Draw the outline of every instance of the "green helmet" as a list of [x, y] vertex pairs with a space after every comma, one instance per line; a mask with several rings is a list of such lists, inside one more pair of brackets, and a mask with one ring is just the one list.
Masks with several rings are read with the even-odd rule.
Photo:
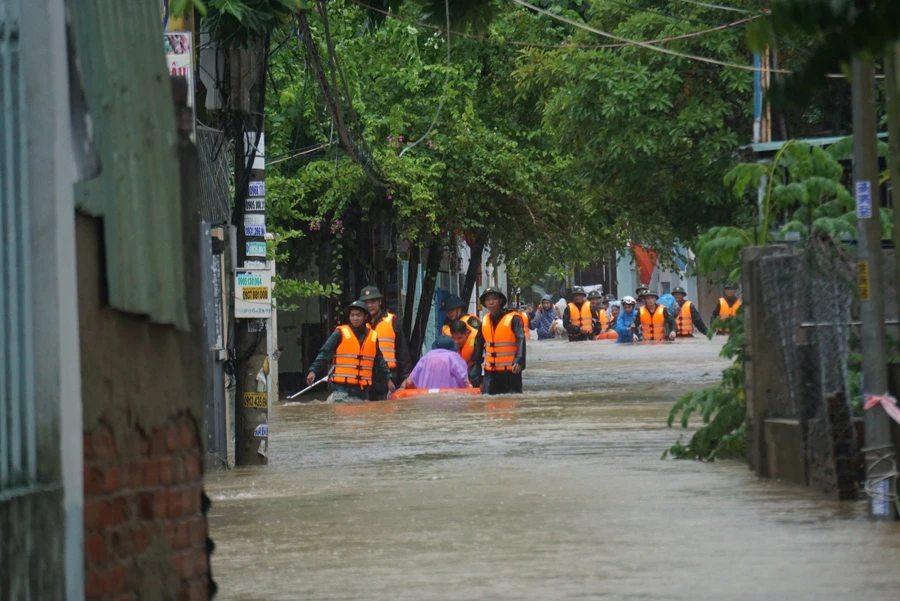
[[375, 286], [368, 286], [362, 289], [359, 300], [365, 301], [366, 300], [370, 300], [383, 299], [384, 297], [380, 290]]
[[597, 299], [603, 298], [602, 297], [602, 296], [598, 290], [592, 290], [587, 296], [588, 300]]
[[682, 294], [687, 295], [687, 294], [686, 290], [682, 287], [678, 286], [680, 287], [675, 287], [671, 292], [671, 294], [675, 295], [676, 294]]
[[603, 296], [603, 302], [612, 302], [616, 301], [616, 299], [614, 295], [610, 294], [607, 294]]
[[644, 292], [648, 291], [649, 287], [647, 286], [641, 285], [636, 289], [635, 293], [638, 297], [642, 296]]
[[501, 306], [505, 306], [508, 301], [507, 296], [498, 288], [493, 286], [489, 286], [484, 288], [479, 298], [480, 302], [484, 304], [485, 297], [489, 294], [493, 293], [498, 294], [501, 298]]
[[725, 283], [723, 286], [723, 291], [729, 289], [736, 290], [736, 286], [734, 284], [730, 283]]
[[580, 294], [582, 295], [586, 295], [586, 293], [583, 287], [581, 286], [574, 286], [572, 290], [572, 296]]
[[363, 311], [368, 319], [369, 314], [368, 309], [366, 305], [363, 301], [358, 300], [349, 304], [344, 310], [345, 314], [349, 317], [351, 310], [356, 309]]
[[461, 297], [451, 294], [443, 299], [439, 310], [445, 312], [457, 308], [464, 308], [466, 304]]
[[659, 296], [656, 292], [649, 289], [644, 289], [645, 291], [640, 295], [642, 299], [643, 298], [648, 296], [652, 296], [658, 298], [659, 298]]

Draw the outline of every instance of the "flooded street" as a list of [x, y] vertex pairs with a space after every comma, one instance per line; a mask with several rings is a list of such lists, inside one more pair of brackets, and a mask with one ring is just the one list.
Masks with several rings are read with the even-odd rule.
[[900, 583], [900, 527], [867, 523], [864, 503], [833, 503], [797, 487], [758, 481], [743, 463], [660, 460], [661, 453], [683, 433], [664, 424], [672, 402], [682, 393], [716, 383], [725, 364], [718, 356], [720, 343], [701, 339], [660, 346], [531, 341], [524, 381], [526, 394], [518, 397], [422, 397], [396, 402], [336, 405], [312, 403], [276, 407], [270, 418], [271, 444], [270, 466], [209, 474], [205, 483], [212, 500], [210, 532], [217, 545], [212, 564], [221, 600], [296, 601], [300, 600], [379, 601], [610, 599], [623, 600], [897, 600]]

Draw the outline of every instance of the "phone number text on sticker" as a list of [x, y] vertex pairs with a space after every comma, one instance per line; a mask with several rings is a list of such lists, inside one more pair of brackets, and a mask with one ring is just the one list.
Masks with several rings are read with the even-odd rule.
[[245, 392], [243, 395], [243, 408], [255, 408], [264, 409], [268, 407], [268, 394], [264, 392]]

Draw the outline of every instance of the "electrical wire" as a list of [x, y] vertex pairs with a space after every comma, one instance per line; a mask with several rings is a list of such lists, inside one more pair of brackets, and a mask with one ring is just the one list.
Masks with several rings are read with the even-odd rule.
[[746, 9], [721, 5], [711, 4], [694, 0], [669, 0], [673, 2], [680, 2], [688, 4], [695, 5], [707, 8], [715, 9], [745, 14], [752, 14], [759, 15], [759, 13]]
[[[428, 29], [445, 33], [450, 33], [455, 36], [465, 38], [478, 40], [496, 44], [525, 47], [564, 49], [596, 49], [621, 48], [636, 45], [636, 43], [590, 44], [552, 44], [499, 39], [451, 30], [410, 19], [394, 13], [374, 7], [359, 0], [348, 0], [354, 4], [381, 14], [393, 19]], [[675, 36], [644, 41], [644, 43], [653, 44], [690, 38], [730, 28], [741, 26], [753, 20], [760, 18], [763, 15], [755, 15], [726, 24]]]
[[398, 158], [402, 158], [407, 151], [416, 146], [428, 137], [433, 129], [439, 117], [448, 93], [450, 79], [451, 57], [451, 42], [450, 25], [449, 0], [445, 0], [446, 25], [447, 27], [446, 37], [447, 51], [447, 61], [444, 88], [436, 113], [430, 125], [425, 133], [420, 138], [410, 145], [405, 148], [399, 153]]

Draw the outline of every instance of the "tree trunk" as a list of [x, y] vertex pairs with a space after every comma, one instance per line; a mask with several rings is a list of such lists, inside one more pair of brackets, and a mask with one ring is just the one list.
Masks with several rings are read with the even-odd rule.
[[436, 279], [440, 268], [443, 251], [443, 238], [439, 237], [434, 239], [428, 251], [428, 255], [416, 319], [415, 326], [411, 336], [409, 349], [414, 362], [418, 361], [426, 335], [436, 284]]
[[417, 286], [418, 270], [421, 254], [418, 246], [410, 246], [407, 270], [407, 290], [404, 307], [403, 320], [403, 326], [402, 328], [407, 340], [410, 340], [412, 333], [415, 296], [415, 291]]
[[467, 271], [463, 289], [461, 296], [463, 300], [467, 303], [467, 311], [468, 309], [468, 304], [471, 300], [471, 296], [476, 283], [478, 273], [481, 263], [485, 246], [485, 239], [481, 236], [476, 236], [474, 244], [471, 248], [471, 256]]

